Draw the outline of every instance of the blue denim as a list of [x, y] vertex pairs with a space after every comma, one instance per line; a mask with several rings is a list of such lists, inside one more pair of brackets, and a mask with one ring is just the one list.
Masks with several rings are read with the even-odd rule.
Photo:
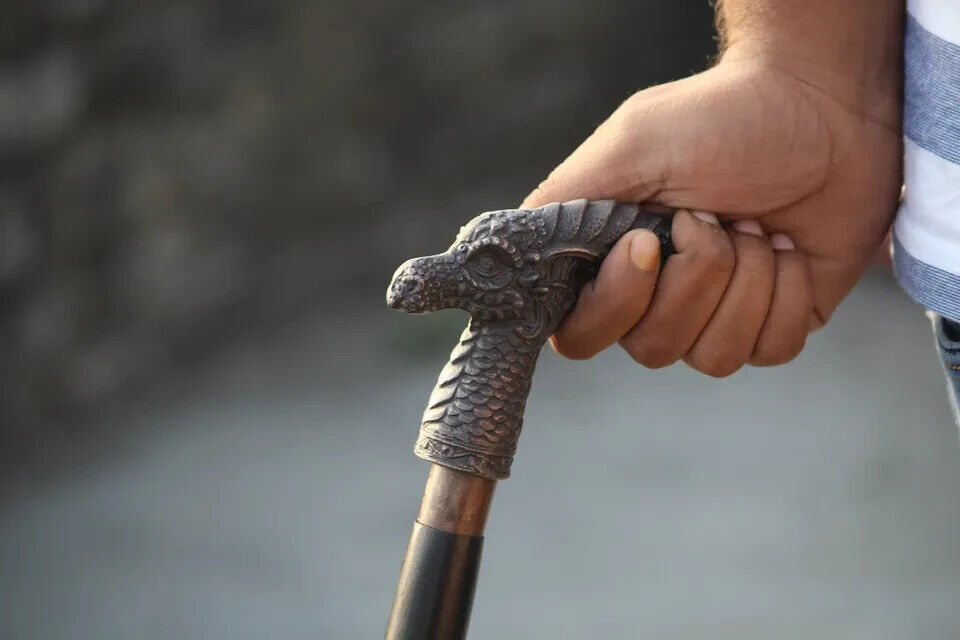
[[939, 353], [946, 374], [948, 390], [955, 420], [960, 425], [960, 377], [960, 324], [951, 321], [936, 314], [931, 314]]

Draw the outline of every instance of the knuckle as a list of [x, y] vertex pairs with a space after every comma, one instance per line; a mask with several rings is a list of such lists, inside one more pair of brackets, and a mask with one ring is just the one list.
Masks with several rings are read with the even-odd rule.
[[554, 172], [540, 182], [531, 194], [529, 200], [534, 201], [537, 206], [542, 206], [541, 203], [550, 203], [551, 195], [556, 189], [559, 182]]
[[714, 378], [724, 378], [730, 376], [741, 368], [745, 362], [731, 354], [725, 353], [709, 348], [701, 347], [693, 351], [685, 360], [687, 364], [697, 371]]
[[805, 344], [805, 336], [799, 339], [786, 339], [762, 343], [758, 346], [751, 360], [752, 363], [758, 366], [772, 366], [784, 364], [793, 360], [801, 353]]
[[633, 93], [614, 111], [611, 121], [619, 117], [626, 121], [626, 124], [631, 124], [643, 115], [646, 102], [648, 97], [646, 92], [641, 90]]
[[736, 266], [736, 256], [732, 245], [722, 232], [713, 234], [698, 245], [692, 257], [695, 264], [702, 272], [731, 277]]
[[593, 351], [574, 347], [563, 347], [557, 346], [555, 349], [559, 355], [569, 360], [578, 361], [583, 361], [591, 359], [597, 354]]
[[623, 345], [626, 350], [634, 361], [648, 368], [655, 369], [663, 368], [674, 364], [680, 357], [675, 348], [658, 340], [646, 339], [628, 343]]
[[750, 282], [769, 282], [771, 287], [775, 274], [775, 268], [773, 264], [761, 260], [748, 258], [746, 259], [739, 259], [736, 266], [737, 278], [743, 278]]
[[573, 340], [566, 338], [557, 332], [550, 341], [555, 352], [567, 359], [577, 361], [581, 361], [590, 359], [597, 353], [581, 341]]
[[775, 262], [772, 250], [762, 245], [764, 241], [758, 238], [742, 239], [737, 243], [737, 251], [735, 268], [738, 274], [741, 273], [751, 279], [768, 278], [773, 276], [775, 271]]

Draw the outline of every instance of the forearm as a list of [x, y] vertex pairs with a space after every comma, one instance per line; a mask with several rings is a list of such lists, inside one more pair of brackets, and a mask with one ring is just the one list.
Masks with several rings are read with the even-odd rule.
[[886, 121], [899, 118], [904, 0], [717, 0], [718, 27], [721, 33], [721, 60], [755, 60], [780, 67], [871, 116]]

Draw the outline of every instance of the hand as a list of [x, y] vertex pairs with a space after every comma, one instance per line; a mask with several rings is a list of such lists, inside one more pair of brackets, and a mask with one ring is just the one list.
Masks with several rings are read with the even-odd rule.
[[[730, 375], [746, 363], [763, 366], [788, 362], [801, 352], [809, 331], [823, 325], [863, 272], [884, 237], [895, 210], [901, 183], [901, 144], [897, 95], [873, 101], [808, 68], [730, 51], [717, 67], [686, 79], [645, 90], [631, 97], [524, 201], [525, 208], [577, 198], [608, 198], [634, 202], [653, 201], [698, 212], [678, 211], [671, 226], [677, 254], [668, 258], [658, 279], [656, 247], [649, 232], [637, 231], [625, 235], [611, 252], [595, 280], [587, 285], [577, 306], [551, 340], [557, 352], [571, 358], [588, 358], [617, 341], [641, 364], [657, 369], [681, 360], [712, 377]], [[726, 228], [703, 210], [717, 211]]]

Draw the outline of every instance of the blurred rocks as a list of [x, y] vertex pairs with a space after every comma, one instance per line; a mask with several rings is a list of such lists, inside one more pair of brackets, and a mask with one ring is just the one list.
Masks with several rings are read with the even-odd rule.
[[20, 0], [5, 6], [0, 31], [0, 349], [0, 433], [22, 433], [153, 377], [166, 368], [203, 355], [232, 338], [313, 305], [330, 303], [348, 285], [379, 294], [396, 262], [430, 247], [440, 247], [461, 222], [480, 210], [513, 204], [632, 91], [703, 68], [712, 49], [710, 9], [705, 2], [596, 2], [577, 0], [468, 2], [256, 0], [240, 3], [223, 0]]

